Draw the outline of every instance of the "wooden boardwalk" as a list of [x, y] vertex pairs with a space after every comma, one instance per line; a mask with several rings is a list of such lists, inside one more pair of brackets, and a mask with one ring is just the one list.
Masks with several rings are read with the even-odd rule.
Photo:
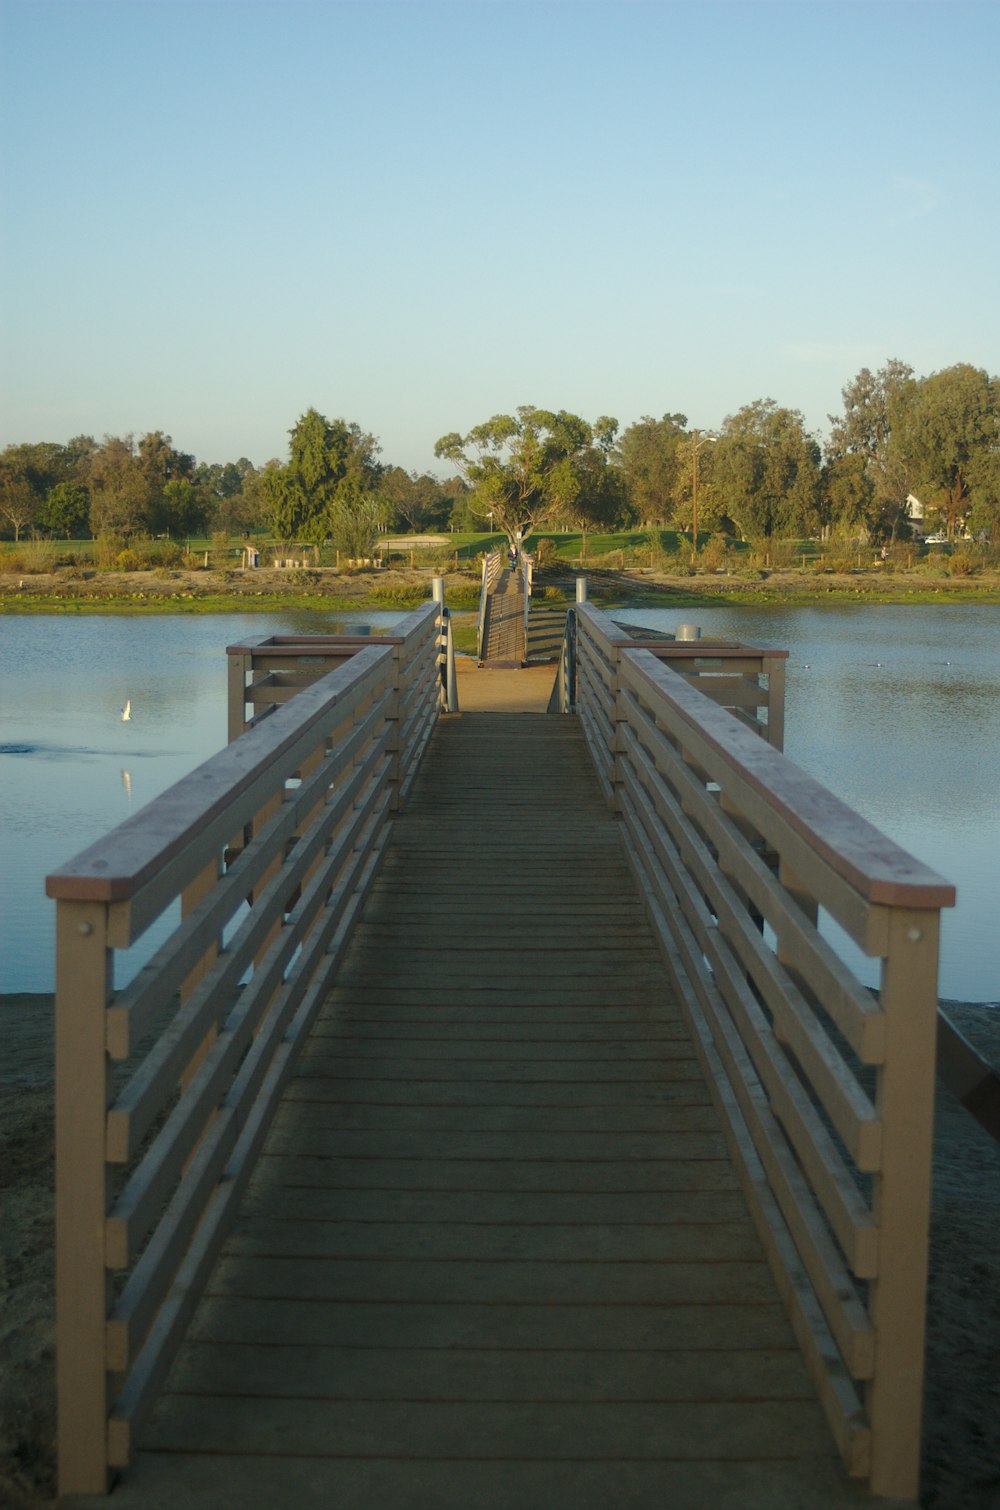
[[484, 664], [504, 667], [519, 666], [526, 657], [524, 626], [524, 600], [520, 573], [504, 567], [490, 596], [487, 607], [486, 640], [483, 648]]
[[486, 713], [442, 719], [351, 948], [275, 1124], [242, 1213], [132, 1468], [110, 1502], [150, 1510], [216, 1506], [431, 1510], [668, 1507], [672, 1510], [818, 1510], [872, 1501], [846, 1481], [756, 1240], [684, 1025], [666, 990], [659, 956], [574, 719]]

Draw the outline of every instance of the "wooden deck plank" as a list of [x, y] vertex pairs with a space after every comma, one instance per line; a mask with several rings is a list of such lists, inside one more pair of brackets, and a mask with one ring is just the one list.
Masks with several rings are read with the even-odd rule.
[[[299, 1151], [283, 1154], [274, 1149], [265, 1154], [263, 1164], [281, 1165], [278, 1177], [292, 1184], [337, 1188], [460, 1190], [478, 1191], [481, 1198], [497, 1192], [659, 1192], [698, 1189], [735, 1189], [738, 1185], [729, 1158], [693, 1162], [679, 1159], [561, 1163], [554, 1161], [527, 1163], [471, 1160], [466, 1158], [406, 1161], [307, 1155]], [[276, 1178], [262, 1168], [261, 1178]]]
[[381, 1078], [401, 1081], [428, 1078], [441, 1082], [451, 1079], [467, 1082], [478, 1081], [499, 1085], [511, 1083], [540, 1084], [550, 1083], [583, 1085], [609, 1083], [661, 1084], [666, 1080], [702, 1080], [697, 1060], [688, 1056], [615, 1061], [609, 1058], [578, 1061], [546, 1061], [541, 1063], [498, 1055], [490, 1059], [468, 1057], [463, 1060], [414, 1057], [375, 1061], [330, 1049], [325, 1057], [331, 1074], [346, 1077], [367, 1075], [376, 1067]]
[[481, 1304], [586, 1305], [599, 1303], [612, 1291], [621, 1305], [667, 1303], [677, 1305], [763, 1303], [772, 1295], [771, 1273], [762, 1259], [713, 1262], [566, 1262], [429, 1260], [404, 1258], [399, 1261], [242, 1255], [231, 1251], [219, 1266], [212, 1282], [212, 1292], [276, 1298], [339, 1299], [425, 1303], [463, 1302]]
[[122, 1510], [236, 1504], [445, 1510], [672, 1505], [673, 1510], [832, 1510], [862, 1502], [843, 1474], [750, 1222], [686, 1030], [672, 1001], [623, 854], [572, 719], [486, 715], [442, 721], [333, 987], [272, 1129], [241, 1211], [135, 1465], [115, 1493]]
[[[116, 1488], [114, 1504], [122, 1510], [213, 1510], [232, 1504], [237, 1485], [241, 1510], [275, 1510], [275, 1506], [369, 1507], [373, 1510], [512, 1510], [608, 1510], [609, 1506], [651, 1507], [690, 1510], [853, 1510], [873, 1504], [861, 1488], [840, 1480], [831, 1462], [824, 1458], [738, 1462], [637, 1462], [629, 1458], [515, 1462], [490, 1458], [437, 1462], [375, 1458], [294, 1457], [258, 1452], [251, 1458], [227, 1453], [190, 1454], [142, 1452], [134, 1471]], [[108, 1502], [87, 1497], [74, 1501], [74, 1510], [96, 1510]], [[892, 1501], [880, 1500], [880, 1510], [894, 1510]]]
[[580, 1041], [531, 1038], [526, 1041], [514, 1038], [498, 1039], [476, 1035], [460, 1038], [384, 1037], [376, 1034], [372, 1039], [357, 1033], [335, 1040], [342, 1048], [343, 1057], [356, 1061], [419, 1062], [430, 1066], [456, 1063], [508, 1064], [525, 1062], [563, 1068], [605, 1064], [612, 1050], [618, 1063], [639, 1063], [664, 1067], [666, 1075], [673, 1062], [693, 1058], [691, 1046], [680, 1038], [662, 1037], [647, 1044], [621, 1037], [606, 1041], [587, 1039]]
[[276, 1122], [271, 1141], [273, 1149], [342, 1158], [359, 1157], [426, 1162], [460, 1158], [464, 1162], [556, 1164], [659, 1161], [665, 1157], [686, 1162], [725, 1158], [726, 1147], [720, 1131], [676, 1132], [666, 1137], [662, 1131], [644, 1132], [514, 1131], [466, 1131], [458, 1136], [453, 1130], [342, 1129], [331, 1125], [325, 1116], [315, 1117], [309, 1104], [300, 1104]]
[[[612, 1226], [642, 1223], [648, 1226], [740, 1221], [746, 1215], [742, 1194], [735, 1190], [661, 1191], [654, 1204], [645, 1194], [596, 1192], [492, 1193], [488, 1213], [494, 1223], [571, 1225], [600, 1223]], [[388, 1217], [397, 1222], [483, 1223], [484, 1217], [482, 1197], [477, 1191], [395, 1191], [298, 1188], [278, 1180], [245, 1206], [246, 1216], [266, 1215], [276, 1220], [382, 1222]]]
[[766, 1304], [624, 1306], [607, 1303], [584, 1306], [565, 1304], [550, 1308], [521, 1304], [347, 1302], [212, 1295], [202, 1304], [193, 1331], [193, 1341], [274, 1345], [308, 1345], [351, 1348], [476, 1350], [487, 1354], [506, 1349], [528, 1349], [540, 1353], [582, 1348], [592, 1354], [625, 1350], [637, 1358], [646, 1352], [728, 1352], [737, 1340], [743, 1350], [784, 1351], [793, 1347], [783, 1309], [775, 1298]]
[[287, 1104], [298, 1102], [308, 1104], [314, 1117], [330, 1127], [352, 1132], [357, 1130], [458, 1133], [535, 1133], [543, 1127], [552, 1131], [575, 1135], [588, 1132], [662, 1134], [680, 1131], [712, 1131], [717, 1125], [717, 1115], [709, 1102], [671, 1107], [622, 1105], [616, 1108], [573, 1107], [437, 1106], [409, 1106], [402, 1104], [343, 1103], [336, 1088], [324, 1081], [308, 1082], [300, 1079], [290, 1091]]
[[150, 1449], [323, 1456], [424, 1459], [566, 1459], [619, 1457], [639, 1461], [705, 1459], [707, 1443], [715, 1460], [794, 1458], [814, 1456], [827, 1450], [828, 1431], [811, 1400], [708, 1402], [545, 1403], [534, 1398], [511, 1403], [452, 1398], [439, 1402], [261, 1398], [254, 1409], [244, 1397], [169, 1395], [147, 1433]]
[[565, 1227], [554, 1222], [522, 1225], [512, 1221], [451, 1224], [445, 1220], [429, 1222], [391, 1220], [366, 1222], [272, 1217], [245, 1217], [230, 1241], [229, 1252], [260, 1257], [345, 1260], [384, 1260], [557, 1263], [712, 1263], [753, 1261], [759, 1253], [749, 1218], [710, 1224], [662, 1223], [576, 1223]]
[[651, 1351], [504, 1349], [491, 1350], [487, 1370], [481, 1350], [469, 1348], [325, 1347], [311, 1342], [281, 1345], [221, 1343], [190, 1348], [172, 1383], [177, 1394], [289, 1398], [435, 1401], [448, 1398], [508, 1401], [516, 1399], [546, 1401], [697, 1401], [717, 1390], [720, 1371], [726, 1378], [727, 1401], [809, 1399], [810, 1387], [796, 1349]]

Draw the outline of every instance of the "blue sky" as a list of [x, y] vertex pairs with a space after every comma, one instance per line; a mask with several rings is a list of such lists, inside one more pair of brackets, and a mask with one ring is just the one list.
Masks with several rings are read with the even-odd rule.
[[707, 429], [757, 397], [799, 408], [820, 436], [854, 373], [898, 356], [922, 374], [962, 361], [1000, 368], [1000, 153], [997, 134], [1000, 6], [988, 0], [741, 4], [483, 0], [341, 3], [319, 0], [0, 0], [0, 125], [2, 228], [0, 443], [161, 429], [203, 461], [286, 456], [288, 429], [308, 406], [357, 422], [380, 437], [386, 461], [434, 471], [433, 441], [524, 402], [621, 420], [681, 411]]

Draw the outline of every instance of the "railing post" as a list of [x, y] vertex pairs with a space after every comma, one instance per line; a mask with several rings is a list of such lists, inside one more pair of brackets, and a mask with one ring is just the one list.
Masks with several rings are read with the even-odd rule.
[[400, 790], [403, 776], [402, 721], [403, 706], [402, 685], [405, 668], [403, 654], [405, 647], [397, 642], [392, 649], [392, 685], [388, 717], [393, 726], [386, 746], [387, 752], [391, 756], [388, 778], [390, 793], [389, 812], [398, 813], [401, 808]]
[[578, 604], [587, 602], [587, 592], [588, 590], [587, 577], [581, 574], [577, 576], [575, 580], [576, 586], [576, 601]]
[[883, 1128], [881, 1167], [873, 1182], [873, 1213], [879, 1229], [879, 1272], [871, 1287], [870, 1309], [876, 1337], [875, 1375], [868, 1388], [868, 1406], [872, 1435], [870, 1485], [873, 1494], [916, 1499], [919, 1485], [920, 1439], [924, 1355], [927, 1259], [931, 1182], [936, 1030], [939, 915], [936, 911], [890, 910], [888, 948], [883, 962], [880, 999], [886, 1019], [885, 1060], [879, 1071], [877, 1109]]
[[770, 656], [765, 654], [763, 658], [763, 670], [767, 677], [768, 687], [767, 707], [768, 711], [767, 741], [778, 750], [783, 752], [784, 736], [786, 674], [786, 656]]
[[228, 726], [227, 741], [231, 742], [246, 730], [246, 693], [248, 673], [252, 673], [252, 655], [246, 652], [228, 655]]
[[107, 1178], [105, 1156], [107, 1094], [106, 1009], [112, 994], [112, 955], [108, 945], [107, 904], [61, 901], [57, 903], [55, 1061], [57, 1427], [60, 1493], [104, 1494], [108, 1487], [107, 1449], [108, 1379], [106, 1368], [106, 1319], [108, 1312], [108, 1276], [105, 1261], [105, 1229], [107, 1213]]

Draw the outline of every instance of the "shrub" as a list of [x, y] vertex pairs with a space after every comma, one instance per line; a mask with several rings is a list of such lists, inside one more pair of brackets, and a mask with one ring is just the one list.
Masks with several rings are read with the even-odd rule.
[[537, 568], [543, 570], [554, 565], [557, 559], [557, 548], [555, 542], [550, 537], [543, 537], [538, 541], [533, 553], [534, 561]]
[[729, 557], [728, 545], [721, 535], [714, 535], [702, 548], [698, 555], [698, 560], [702, 569], [706, 571], [716, 571], [723, 568], [727, 565]]
[[181, 564], [184, 553], [179, 543], [168, 539], [166, 540], [156, 540], [145, 542], [138, 551], [144, 564], [153, 568], [174, 568]]
[[114, 569], [121, 572], [130, 572], [142, 569], [143, 563], [137, 552], [128, 547], [119, 552], [114, 561]]
[[126, 546], [125, 538], [109, 533], [99, 535], [95, 543], [94, 552], [94, 559], [97, 566], [105, 570], [115, 569], [118, 557]]
[[650, 554], [650, 565], [659, 572], [676, 575], [688, 570], [689, 554], [682, 555], [678, 549], [668, 550], [659, 543], [652, 547]]
[[960, 552], [950, 556], [944, 566], [949, 575], [957, 577], [968, 577], [974, 574], [977, 569], [977, 564], [971, 556], [964, 552]]
[[56, 562], [56, 554], [54, 548], [46, 542], [33, 540], [23, 540], [10, 547], [4, 548], [0, 564], [0, 569], [9, 572], [19, 572], [27, 574], [45, 573], [52, 570]]

